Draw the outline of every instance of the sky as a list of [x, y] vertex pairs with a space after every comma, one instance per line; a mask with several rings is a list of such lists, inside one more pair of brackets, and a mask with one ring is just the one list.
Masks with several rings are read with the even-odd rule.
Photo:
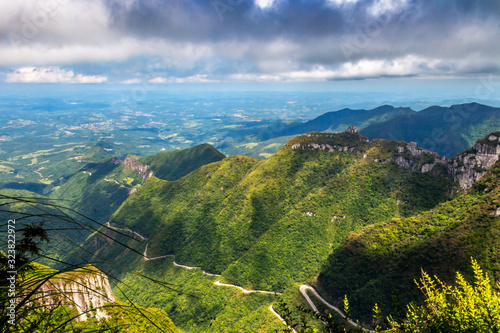
[[0, 83], [118, 84], [123, 85], [189, 83], [209, 84], [214, 83], [293, 83], [310, 82], [375, 88], [379, 85], [389, 87], [402, 84], [428, 86], [428, 82], [448, 82], [443, 85], [453, 90], [466, 82], [468, 92], [477, 97], [500, 96], [500, 0], [204, 0], [0, 0]]

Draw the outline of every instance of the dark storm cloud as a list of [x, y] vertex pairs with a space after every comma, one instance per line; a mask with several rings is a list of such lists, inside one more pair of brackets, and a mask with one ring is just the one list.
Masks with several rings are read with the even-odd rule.
[[[206, 1], [164, 0], [136, 1], [126, 4], [122, 1], [115, 0], [107, 3], [110, 9], [111, 21], [115, 28], [144, 37], [153, 36], [167, 38], [189, 40], [211, 40], [241, 38], [269, 39], [283, 37], [299, 40], [346, 33], [356, 27], [362, 27], [366, 24], [377, 19], [366, 10], [380, 2], [382, 8], [386, 4], [396, 4], [402, 1], [384, 1], [362, 0], [352, 3], [347, 2], [339, 5], [334, 1], [322, 0], [277, 0], [272, 8], [262, 10], [253, 0], [210, 0]], [[408, 1], [403, 10], [392, 14], [391, 21], [398, 23], [392, 27], [407, 32], [424, 30], [434, 32], [429, 38], [438, 38], [448, 33], [458, 25], [487, 19], [491, 17], [498, 18], [500, 11], [500, 1], [494, 0], [476, 1], [428, 0], [426, 1]]]
[[206, 39], [215, 40], [231, 38], [247, 38], [266, 39], [280, 37], [302, 38], [308, 36], [320, 36], [340, 32], [344, 26], [344, 19], [340, 10], [336, 9], [328, 2], [315, 0], [309, 1], [278, 1], [272, 9], [262, 10], [251, 0], [229, 0], [195, 1], [171, 0], [171, 1], [154, 0], [150, 1], [138, 1], [128, 6], [119, 1], [108, 2], [114, 26], [118, 28], [143, 37], [153, 36], [176, 39], [186, 39], [196, 41]]

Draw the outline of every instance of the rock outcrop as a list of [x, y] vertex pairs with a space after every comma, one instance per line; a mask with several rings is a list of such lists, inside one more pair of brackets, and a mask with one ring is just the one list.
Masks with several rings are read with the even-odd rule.
[[[442, 157], [435, 153], [416, 147], [416, 143], [412, 142], [397, 148], [399, 154], [405, 154], [395, 158], [395, 162], [402, 167], [423, 172], [429, 172], [438, 164], [445, 166], [448, 173], [454, 180], [460, 184], [461, 188], [466, 189], [470, 187], [491, 167], [499, 160], [500, 152], [500, 136], [496, 134], [491, 134], [485, 138], [477, 141], [472, 148], [452, 158]], [[418, 159], [406, 158], [403, 155], [417, 157], [422, 156], [426, 162], [419, 162]]]
[[353, 134], [357, 134], [358, 132], [357, 128], [355, 126], [351, 125], [346, 131], [348, 133]]
[[143, 181], [145, 181], [153, 176], [153, 171], [149, 169], [149, 166], [141, 163], [139, 162], [138, 158], [130, 155], [127, 155], [123, 163], [124, 163], [124, 171], [127, 170], [136, 170], [139, 174], [143, 176]]
[[[348, 128], [348, 132], [338, 134], [328, 133], [308, 133], [303, 136], [305, 140], [300, 140], [300, 142], [290, 143], [289, 148], [293, 150], [298, 150], [315, 151], [313, 150], [326, 151], [331, 153], [338, 152], [349, 152], [357, 154], [361, 154], [365, 145], [369, 143], [369, 139], [360, 135], [355, 127], [353, 126]], [[349, 133], [346, 135], [342, 134]]]
[[[500, 131], [489, 135], [483, 139], [477, 141], [472, 148], [452, 158], [443, 157], [436, 153], [417, 147], [416, 142], [400, 142], [397, 146], [393, 156], [382, 160], [374, 159], [375, 162], [388, 163], [393, 162], [402, 167], [413, 171], [430, 172], [438, 165], [444, 166], [449, 176], [459, 183], [461, 188], [466, 189], [470, 187], [494, 164], [499, 160], [500, 152]], [[287, 147], [293, 150], [326, 151], [331, 153], [342, 152], [349, 152], [357, 154], [364, 154], [363, 158], [367, 157], [365, 153], [373, 146], [377, 144], [377, 140], [371, 141], [360, 135], [355, 126], [350, 126], [346, 132], [337, 134], [327, 133], [308, 133], [291, 142]]]
[[76, 320], [79, 321], [84, 321], [91, 317], [98, 319], [108, 318], [106, 311], [102, 307], [107, 304], [115, 302], [115, 297], [111, 289], [108, 278], [106, 275], [92, 265], [89, 265], [83, 268], [60, 274], [44, 283], [36, 294], [37, 302], [41, 302], [43, 306], [49, 309], [61, 304], [69, 306], [71, 308], [76, 309], [79, 315]]
[[450, 173], [460, 184], [464, 188], [468, 188], [472, 186], [474, 182], [484, 175], [485, 172], [499, 160], [500, 150], [500, 136], [498, 132], [490, 135], [484, 139], [477, 141], [472, 148], [458, 155], [453, 159], [453, 163], [448, 165], [448, 169]]

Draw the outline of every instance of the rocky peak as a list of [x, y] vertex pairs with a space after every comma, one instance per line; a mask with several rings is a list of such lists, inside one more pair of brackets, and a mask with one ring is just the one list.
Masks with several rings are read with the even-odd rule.
[[351, 125], [346, 131], [347, 133], [352, 134], [357, 134], [358, 132], [357, 128], [353, 125]]
[[117, 157], [113, 157], [112, 159], [111, 157], [111, 162], [116, 165], [120, 164], [121, 162], [121, 160]]
[[[495, 132], [476, 142], [472, 148], [453, 158], [443, 157], [434, 152], [418, 147], [416, 142], [400, 142], [395, 148], [394, 155], [381, 161], [376, 159], [373, 161], [385, 163], [394, 162], [401, 167], [414, 171], [425, 172], [432, 172], [437, 164], [444, 166], [449, 176], [459, 183], [461, 188], [467, 189], [500, 159], [500, 132]], [[366, 158], [366, 153], [371, 147], [381, 144], [377, 140], [371, 141], [360, 135], [354, 126], [350, 126], [346, 132], [338, 133], [327, 133], [313, 132], [293, 138], [285, 145], [285, 149], [309, 151], [324, 151], [332, 153], [343, 152], [348, 152], [356, 154], [362, 154]]]

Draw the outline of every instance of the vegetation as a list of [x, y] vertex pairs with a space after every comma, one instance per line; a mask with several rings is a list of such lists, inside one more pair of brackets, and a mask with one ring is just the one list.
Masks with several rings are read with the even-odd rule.
[[[494, 288], [487, 274], [483, 272], [478, 263], [472, 258], [472, 267], [474, 278], [472, 285], [457, 271], [455, 284], [449, 285], [423, 271], [419, 282], [415, 281], [424, 298], [424, 302], [408, 304], [404, 319], [396, 319], [391, 316], [387, 318], [388, 325], [384, 325], [380, 309], [377, 303], [373, 306], [371, 323], [368, 327], [350, 325], [350, 305], [346, 295], [343, 300], [344, 317], [338, 318], [327, 311], [314, 312], [310, 309], [299, 306], [295, 312], [282, 298], [277, 308], [288, 326], [283, 331], [300, 333], [319, 332], [363, 332], [371, 328], [372, 332], [399, 333], [407, 332], [436, 333], [461, 332], [497, 332], [500, 328], [500, 303], [499, 282]], [[315, 319], [320, 320], [321, 324], [315, 326]]]
[[[260, 161], [245, 157], [232, 157], [203, 167], [176, 182], [165, 182], [153, 177], [149, 180], [117, 210], [110, 220], [113, 225], [131, 228], [148, 239], [150, 255], [175, 254], [178, 262], [201, 267], [209, 272], [221, 274], [229, 281], [248, 288], [281, 291], [291, 283], [308, 279], [313, 276], [333, 247], [350, 232], [362, 226], [397, 216], [406, 216], [422, 209], [427, 209], [448, 198], [452, 182], [445, 178], [408, 171], [392, 163], [379, 163], [374, 160], [385, 156], [386, 143], [382, 141], [373, 146], [357, 135], [344, 134], [318, 137], [305, 136], [294, 139], [275, 155], [266, 161]], [[312, 140], [345, 145], [350, 143], [366, 153], [366, 158], [361, 154], [295, 150], [287, 148], [298, 140], [308, 143]], [[398, 206], [398, 200], [406, 204]]]
[[[368, 224], [384, 221], [392, 217], [407, 217], [447, 200], [455, 186], [451, 180], [439, 174], [424, 174], [404, 169], [387, 160], [397, 156], [398, 142], [379, 140], [371, 144], [357, 134], [324, 135], [318, 132], [292, 140], [274, 156], [265, 161], [239, 156], [230, 157], [218, 162], [206, 165], [177, 181], [166, 181], [152, 177], [130, 196], [111, 218], [111, 227], [136, 232], [134, 241], [105, 228], [100, 230], [107, 237], [97, 233], [86, 240], [82, 257], [126, 281], [128, 285], [135, 286], [134, 299], [140, 306], [161, 308], [166, 311], [182, 329], [195, 331], [199, 329], [217, 332], [229, 327], [228, 331], [267, 331], [266, 322], [281, 325], [269, 310], [273, 297], [255, 294], [232, 297], [237, 290], [214, 286], [217, 279], [247, 288], [280, 292], [290, 290], [295, 283], [312, 279], [331, 252], [350, 232]], [[360, 152], [344, 152], [310, 151], [290, 148], [295, 143], [306, 144], [315, 143], [354, 147]], [[177, 263], [199, 267], [210, 273], [222, 274], [222, 277], [212, 278], [199, 271], [189, 271], [171, 266], [172, 257], [145, 262], [143, 255], [147, 243], [149, 257], [174, 255]], [[173, 292], [158, 293], [156, 287], [143, 279], [140, 275], [154, 276], [156, 280], [175, 284], [174, 288], [185, 292], [196, 291], [193, 298]], [[128, 246], [128, 251], [121, 250], [120, 244], [112, 242], [110, 238]]]
[[317, 285], [323, 294], [329, 295], [332, 302], [340, 300], [343, 295], [350, 295], [353, 316], [367, 321], [373, 303], [377, 302], [385, 313], [403, 313], [405, 305], [412, 301], [421, 301], [423, 296], [410, 286], [422, 268], [431, 275], [438, 275], [446, 282], [452, 282], [455, 270], [461, 270], [466, 278], [473, 275], [467, 264], [469, 256], [476, 258], [483, 268], [490, 273], [494, 281], [500, 281], [500, 264], [498, 256], [500, 249], [498, 233], [500, 229], [499, 222], [496, 212], [500, 204], [500, 194], [499, 181], [500, 165], [498, 161], [470, 190], [451, 201], [443, 203], [430, 210], [411, 217], [400, 217], [370, 226], [350, 235], [343, 245], [335, 249], [320, 273]]
[[[472, 259], [472, 266], [475, 280], [473, 284], [468, 283], [461, 274], [457, 272], [456, 285], [447, 285], [437, 278], [433, 279], [424, 271], [418, 285], [425, 297], [425, 304], [418, 306], [414, 304], [409, 305], [406, 316], [406, 320], [400, 322], [390, 319], [391, 328], [386, 332], [494, 332], [498, 332], [500, 328], [500, 293], [492, 287], [490, 279], [481, 269], [476, 261]], [[496, 289], [500, 287], [497, 283]]]
[[[342, 304], [345, 295], [349, 296], [349, 316], [371, 322], [373, 304], [378, 303], [375, 313], [380, 327], [386, 314], [392, 313], [394, 323], [400, 323], [407, 302], [423, 300], [410, 286], [421, 267], [450, 281], [456, 269], [463, 270], [466, 277], [472, 274], [467, 270], [466, 259], [473, 255], [494, 278], [498, 272], [496, 225], [498, 202], [497, 176], [500, 166], [496, 165], [466, 193], [462, 193], [444, 170], [428, 173], [414, 172], [398, 166], [393, 160], [400, 155], [417, 163], [432, 163], [434, 157], [426, 153], [415, 158], [397, 148], [406, 143], [380, 139], [371, 142], [357, 133], [324, 134], [317, 132], [291, 139], [277, 154], [264, 161], [237, 155], [205, 165], [172, 182], [153, 176], [140, 186], [143, 171], [129, 170], [111, 160], [87, 166], [88, 179], [113, 179], [119, 184], [137, 188], [111, 217], [109, 227], [99, 221], [91, 220], [99, 227], [82, 226], [88, 236], [79, 249], [67, 258], [70, 263], [90, 262], [123, 282], [114, 284], [114, 290], [132, 288], [133, 292], [118, 299], [125, 304], [130, 300], [145, 308], [155, 308], [168, 314], [183, 329], [190, 331], [237, 331], [248, 332], [276, 330], [284, 327], [268, 309], [275, 297], [269, 294], [242, 294], [238, 289], [213, 285], [218, 280], [253, 289], [287, 293], [305, 281], [314, 281], [320, 293], [328, 296], [331, 303]], [[296, 326], [312, 332], [321, 328], [321, 321], [336, 323], [335, 317], [323, 314]], [[178, 153], [158, 155], [157, 170], [161, 170], [162, 161], [173, 157], [178, 168], [187, 168]], [[211, 146], [199, 146], [199, 154], [220, 157]], [[147, 161], [141, 158], [130, 162], [144, 164], [156, 165], [154, 159]], [[178, 268], [177, 264], [202, 267], [189, 270]], [[65, 215], [56, 212], [67, 223], [75, 211]], [[18, 203], [17, 210], [27, 203]], [[391, 294], [401, 297], [394, 301]], [[33, 208], [28, 203], [26, 213]]]

